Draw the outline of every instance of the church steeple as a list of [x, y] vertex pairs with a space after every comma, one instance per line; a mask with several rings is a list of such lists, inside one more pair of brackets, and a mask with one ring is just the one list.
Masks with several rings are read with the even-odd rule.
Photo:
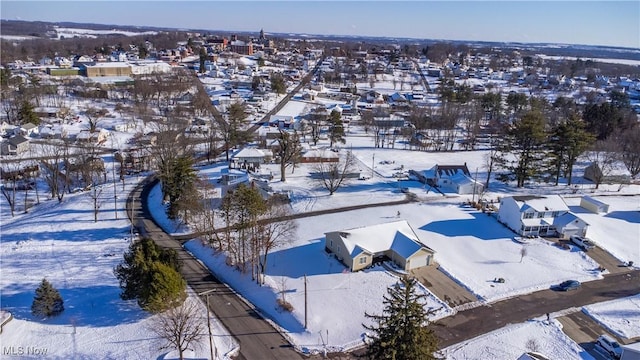
[[261, 29], [259, 34], [259, 38], [260, 40], [264, 40], [265, 38], [264, 31], [265, 30]]

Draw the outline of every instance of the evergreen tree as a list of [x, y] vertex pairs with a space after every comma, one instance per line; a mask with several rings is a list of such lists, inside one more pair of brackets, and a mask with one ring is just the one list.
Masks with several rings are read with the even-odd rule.
[[150, 239], [145, 238], [132, 244], [124, 255], [124, 261], [113, 270], [120, 283], [121, 291], [120, 297], [124, 300], [136, 299], [142, 308], [152, 312], [161, 311], [181, 303], [184, 298], [183, 293], [186, 286], [179, 273], [180, 264], [175, 251], [162, 249]]
[[584, 123], [576, 114], [566, 121], [560, 123], [554, 128], [550, 141], [550, 146], [552, 158], [551, 163], [555, 178], [555, 183], [557, 186], [562, 169], [564, 171], [568, 186], [572, 184], [572, 173], [573, 167], [579, 156], [590, 147], [594, 140], [594, 136], [586, 131]]
[[60, 315], [64, 310], [63, 300], [58, 290], [57, 290], [44, 278], [36, 290], [34, 299], [31, 308], [32, 314], [35, 316], [40, 316], [44, 317]]
[[33, 104], [27, 100], [23, 100], [18, 111], [17, 119], [20, 124], [32, 123], [35, 125], [40, 125], [40, 120], [39, 116], [35, 112]]
[[143, 290], [143, 295], [138, 301], [141, 308], [152, 313], [158, 313], [176, 307], [183, 303], [186, 298], [186, 282], [178, 272], [170, 266], [161, 262], [157, 261], [151, 264], [149, 275], [150, 282], [148, 287]]
[[205, 67], [205, 63], [207, 59], [207, 50], [205, 47], [201, 47], [200, 49], [199, 56], [199, 73], [203, 73], [206, 71]]
[[162, 183], [162, 190], [169, 202], [169, 210], [168, 214], [170, 218], [175, 218], [178, 214], [179, 208], [179, 203], [182, 198], [188, 194], [196, 191], [195, 186], [197, 178], [197, 174], [193, 166], [193, 158], [190, 156], [181, 156], [171, 160], [168, 164], [169, 171], [162, 171], [159, 176]]
[[373, 339], [367, 349], [366, 356], [371, 359], [414, 360], [421, 360], [438, 359], [438, 339], [429, 326], [428, 316], [433, 314], [435, 310], [425, 310], [425, 295], [416, 293], [416, 280], [404, 276], [397, 285], [389, 287], [383, 301], [385, 306], [382, 315], [372, 315], [365, 313], [366, 317], [373, 320], [376, 324], [372, 326], [362, 325], [368, 330], [373, 332]]
[[536, 111], [530, 111], [524, 115], [521, 119], [515, 121], [507, 131], [506, 135], [500, 139], [501, 143], [499, 144], [500, 156], [496, 159], [498, 165], [508, 172], [498, 177], [503, 181], [516, 180], [518, 187], [523, 187], [525, 182], [531, 178], [539, 175], [542, 168], [542, 161], [545, 155], [545, 143], [547, 139], [547, 135], [545, 131], [545, 120], [541, 113]]
[[330, 128], [329, 138], [330, 140], [330, 147], [333, 147], [333, 144], [338, 142], [344, 144], [346, 143], [344, 127], [341, 117], [341, 113], [334, 109], [330, 114], [329, 118]]
[[279, 73], [273, 73], [271, 76], [271, 89], [278, 94], [284, 94], [286, 91], [286, 85], [284, 77]]

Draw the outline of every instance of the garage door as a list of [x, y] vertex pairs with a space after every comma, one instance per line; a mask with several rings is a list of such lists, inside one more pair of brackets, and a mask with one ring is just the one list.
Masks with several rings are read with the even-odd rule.
[[570, 238], [570, 236], [574, 235], [578, 235], [579, 233], [579, 229], [564, 229], [564, 231], [562, 235], [562, 238], [566, 239]]
[[408, 270], [417, 268], [422, 267], [427, 265], [427, 259], [429, 255], [425, 254], [419, 254], [421, 255], [416, 255], [407, 260], [407, 268]]

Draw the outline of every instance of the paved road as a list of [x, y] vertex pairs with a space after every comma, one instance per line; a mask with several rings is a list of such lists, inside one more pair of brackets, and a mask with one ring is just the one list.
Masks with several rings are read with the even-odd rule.
[[550, 290], [545, 290], [501, 301], [485, 306], [459, 312], [455, 315], [438, 321], [441, 326], [436, 326], [435, 330], [440, 340], [441, 347], [445, 347], [497, 329], [509, 324], [523, 322], [529, 319], [542, 316], [547, 313], [551, 313], [574, 307], [579, 307], [589, 304], [640, 294], [640, 270], [633, 270], [628, 272], [605, 275], [604, 279], [583, 283], [580, 290], [568, 292], [558, 292]]
[[153, 239], [161, 247], [175, 249], [182, 263], [181, 273], [191, 288], [197, 293], [215, 289], [209, 296], [210, 309], [238, 342], [240, 346], [240, 352], [236, 359], [259, 359], [303, 359], [301, 355], [297, 353], [279, 332], [259, 315], [254, 308], [243, 301], [227, 286], [214, 277], [204, 265], [192, 256], [175, 240], [167, 234], [153, 221], [146, 204], [146, 200], [151, 186], [144, 186], [147, 182], [141, 184], [130, 194], [127, 209], [138, 232]]
[[608, 334], [613, 338], [617, 339], [620, 344], [624, 344], [621, 340], [612, 334], [606, 331], [602, 326], [597, 323], [589, 316], [580, 311], [578, 311], [568, 315], [560, 317], [557, 319], [563, 326], [562, 331], [577, 343], [586, 351], [597, 360], [608, 360], [611, 358], [600, 348], [595, 346], [594, 342], [600, 334]]

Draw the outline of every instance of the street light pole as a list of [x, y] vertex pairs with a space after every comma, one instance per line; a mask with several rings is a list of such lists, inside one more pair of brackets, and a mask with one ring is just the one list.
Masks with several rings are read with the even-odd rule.
[[[217, 356], [214, 356], [214, 348], [212, 339], [212, 335], [210, 318], [209, 297], [210, 294], [216, 290], [214, 289], [210, 289], [212, 290], [205, 291], [198, 294], [200, 296], [204, 295], [206, 297], [207, 317], [207, 323], [209, 336], [210, 354], [211, 360], [213, 360], [217, 358]], [[216, 352], [217, 354], [217, 350], [216, 348]]]

